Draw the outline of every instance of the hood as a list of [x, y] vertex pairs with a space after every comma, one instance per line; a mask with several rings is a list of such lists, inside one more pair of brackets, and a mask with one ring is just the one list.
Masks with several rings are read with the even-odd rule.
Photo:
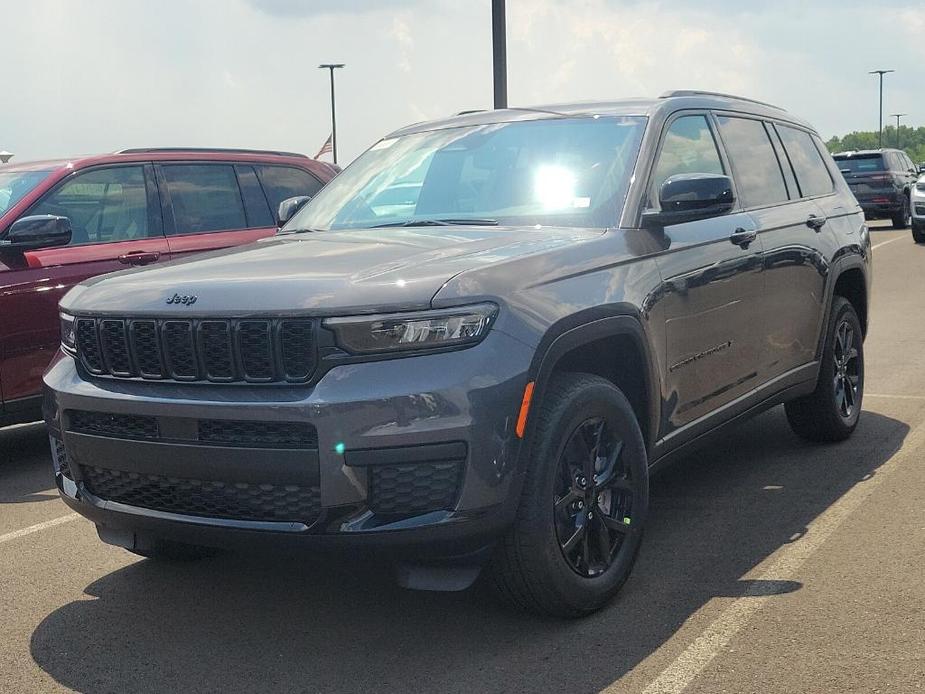
[[[88, 280], [67, 293], [60, 305], [68, 311], [118, 314], [203, 315], [309, 312], [318, 315], [361, 313], [429, 308], [432, 298], [449, 279], [461, 273], [596, 238], [604, 232], [600, 229], [442, 226], [431, 227], [315, 232], [277, 236], [245, 247], [205, 254], [147, 269], [125, 271]], [[173, 295], [190, 300], [167, 303]]]

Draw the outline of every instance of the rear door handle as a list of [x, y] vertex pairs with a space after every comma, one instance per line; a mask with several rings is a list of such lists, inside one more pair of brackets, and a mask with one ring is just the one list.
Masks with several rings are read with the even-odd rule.
[[150, 252], [140, 251], [134, 251], [118, 256], [118, 260], [123, 264], [138, 265], [144, 265], [155, 262], [160, 258], [160, 253], [155, 251]]
[[812, 214], [810, 214], [806, 221], [806, 225], [817, 232], [821, 230], [823, 226], [827, 223], [827, 218], [823, 216], [819, 216]]
[[747, 248], [757, 237], [757, 230], [747, 230], [740, 227], [735, 230], [730, 237], [730, 242], [743, 248]]

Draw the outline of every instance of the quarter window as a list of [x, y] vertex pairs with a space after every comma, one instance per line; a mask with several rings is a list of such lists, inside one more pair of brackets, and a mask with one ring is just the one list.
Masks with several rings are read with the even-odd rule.
[[721, 135], [732, 163], [739, 193], [745, 205], [751, 207], [757, 207], [787, 201], [788, 197], [780, 165], [762, 121], [743, 118], [720, 116], [718, 120]]
[[233, 167], [229, 165], [206, 165], [163, 165], [163, 172], [172, 205], [175, 223], [175, 234], [191, 234], [227, 230], [243, 229], [247, 227], [242, 199]]
[[786, 126], [778, 125], [777, 129], [796, 175], [802, 196], [808, 197], [830, 193], [833, 189], [833, 183], [825, 163], [810, 134], [804, 131]]
[[143, 166], [124, 166], [96, 169], [76, 174], [48, 195], [29, 211], [30, 215], [57, 215], [69, 218], [72, 229], [71, 245], [80, 245], [134, 240], [158, 234], [149, 234], [147, 195]]
[[664, 139], [653, 179], [652, 197], [657, 201], [659, 189], [666, 179], [674, 175], [686, 173], [700, 173], [723, 174], [724, 170], [715, 141], [705, 116], [701, 115], [679, 117], [671, 124]]

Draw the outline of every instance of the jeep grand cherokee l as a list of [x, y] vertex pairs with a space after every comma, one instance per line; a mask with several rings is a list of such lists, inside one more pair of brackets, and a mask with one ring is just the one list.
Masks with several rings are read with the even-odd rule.
[[796, 433], [815, 441], [838, 441], [852, 434], [861, 412], [871, 253], [862, 211], [811, 126], [780, 109], [746, 99], [698, 92], [672, 92], [660, 98], [481, 112], [407, 127], [374, 144], [289, 221], [279, 236], [242, 249], [84, 282], [61, 301], [62, 350], [46, 374], [46, 409], [58, 488], [67, 504], [96, 523], [102, 540], [154, 558], [240, 544], [384, 552], [407, 587], [461, 590], [482, 570], [513, 603], [533, 611], [575, 617], [602, 607], [629, 576], [647, 521], [649, 474], [724, 426], [781, 402]]
[[906, 153], [896, 148], [835, 153], [833, 157], [868, 219], [889, 218], [894, 228], [905, 228], [909, 226], [911, 205], [910, 192], [918, 176], [917, 169]]
[[89, 277], [134, 266], [152, 264], [198, 252], [248, 243], [278, 231], [272, 211], [287, 197], [313, 194], [337, 172], [331, 165], [301, 155], [272, 151], [162, 148], [127, 150], [111, 155], [0, 166], [0, 404], [0, 424], [41, 419], [41, 375], [59, 346], [57, 303], [69, 288]]

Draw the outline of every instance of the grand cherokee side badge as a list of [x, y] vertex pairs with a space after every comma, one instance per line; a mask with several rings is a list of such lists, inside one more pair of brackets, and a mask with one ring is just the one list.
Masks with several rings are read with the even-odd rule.
[[183, 295], [175, 294], [166, 300], [166, 304], [180, 304], [188, 306], [192, 305], [196, 302], [198, 297], [194, 295]]

